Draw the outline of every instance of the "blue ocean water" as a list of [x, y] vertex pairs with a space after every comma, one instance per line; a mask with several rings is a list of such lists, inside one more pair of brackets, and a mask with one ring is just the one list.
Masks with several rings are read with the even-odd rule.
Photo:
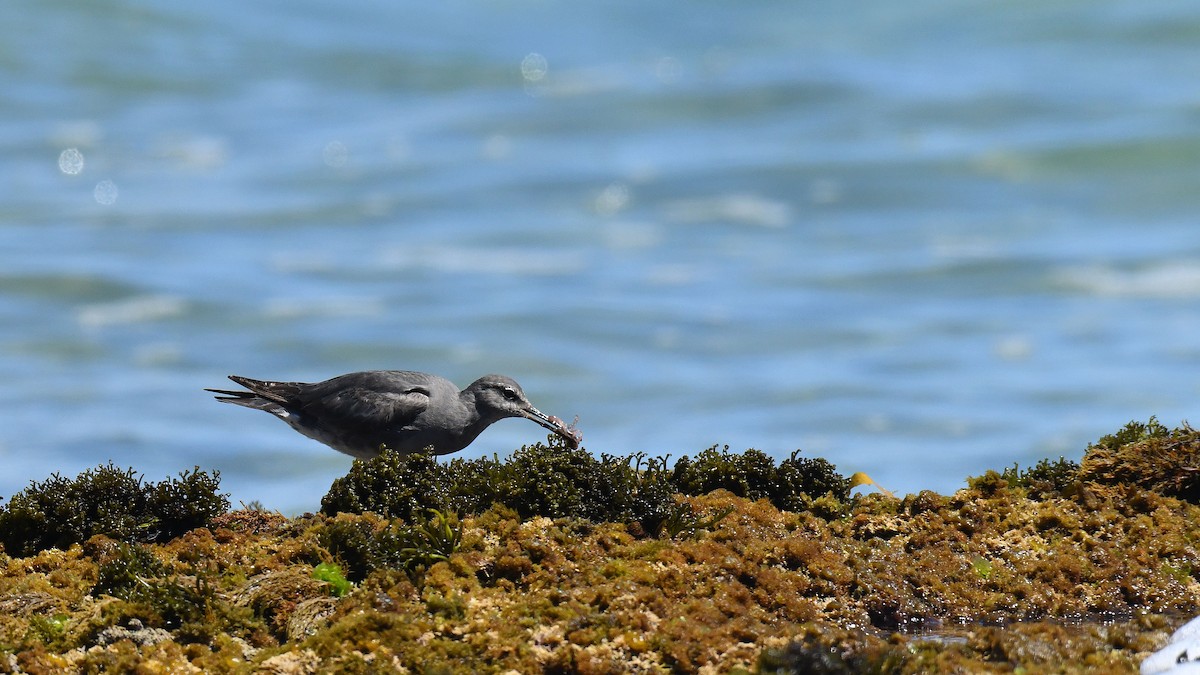
[[[1150, 414], [1173, 426], [1192, 414], [1200, 362], [1200, 88], [1200, 5], [1188, 2], [866, 1], [851, 7], [769, 0], [754, 3], [479, 1], [195, 3], [18, 1], [6, 3], [0, 39], [0, 496], [57, 472], [67, 475], [110, 461], [157, 480], [195, 466], [218, 471], [231, 498], [293, 513], [312, 509], [350, 461], [262, 414], [215, 404], [202, 388], [225, 386], [225, 374], [312, 381], [358, 369], [391, 368], [433, 371], [464, 385], [488, 371], [514, 375], [542, 410], [578, 423], [591, 452], [691, 455], [713, 444], [826, 457], [844, 472], [865, 471], [892, 491], [956, 490], [968, 475], [1062, 455], [1077, 459], [1089, 441]], [[485, 433], [464, 456], [504, 454], [545, 434], [526, 420], [506, 420]]]

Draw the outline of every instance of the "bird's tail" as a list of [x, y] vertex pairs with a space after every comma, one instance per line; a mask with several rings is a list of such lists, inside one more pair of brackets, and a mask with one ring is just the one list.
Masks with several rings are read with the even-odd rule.
[[205, 390], [219, 395], [214, 398], [220, 402], [233, 404], [255, 409], [271, 411], [279, 407], [279, 403], [259, 396], [253, 392], [243, 391], [236, 391], [213, 389], [205, 389]]
[[263, 410], [277, 414], [287, 400], [284, 394], [294, 384], [262, 381], [240, 376], [232, 375], [228, 378], [245, 387], [250, 391], [208, 389], [204, 390], [217, 394], [217, 401]]

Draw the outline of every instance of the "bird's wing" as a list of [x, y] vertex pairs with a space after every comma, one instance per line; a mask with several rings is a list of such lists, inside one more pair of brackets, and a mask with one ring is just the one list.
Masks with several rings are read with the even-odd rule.
[[413, 387], [398, 391], [382, 391], [357, 387], [330, 392], [304, 403], [302, 409], [313, 414], [324, 421], [364, 427], [375, 426], [393, 428], [407, 426], [428, 408], [431, 393], [423, 387]]

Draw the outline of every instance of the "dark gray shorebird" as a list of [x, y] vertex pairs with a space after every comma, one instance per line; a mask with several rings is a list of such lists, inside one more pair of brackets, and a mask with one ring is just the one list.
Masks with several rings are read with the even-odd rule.
[[249, 391], [210, 389], [219, 401], [267, 411], [289, 424], [293, 429], [336, 450], [360, 458], [376, 457], [385, 448], [406, 454], [421, 451], [431, 446], [435, 454], [449, 454], [463, 449], [491, 424], [509, 417], [526, 417], [564, 438], [574, 448], [579, 446], [581, 435], [558, 418], [546, 415], [533, 406], [515, 380], [502, 375], [485, 375], [461, 391], [447, 379], [431, 374], [409, 371], [366, 371], [346, 374], [316, 383], [262, 381], [232, 374], [229, 378]]

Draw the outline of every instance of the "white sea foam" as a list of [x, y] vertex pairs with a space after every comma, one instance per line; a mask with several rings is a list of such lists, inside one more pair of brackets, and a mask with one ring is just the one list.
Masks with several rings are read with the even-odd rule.
[[667, 205], [665, 214], [666, 220], [683, 223], [714, 222], [725, 221], [737, 224], [770, 227], [782, 227], [788, 224], [792, 216], [790, 206], [784, 202], [750, 194], [730, 194], [709, 198], [680, 200]]
[[281, 298], [270, 300], [265, 304], [265, 314], [269, 317], [279, 319], [289, 319], [315, 317], [377, 316], [384, 313], [385, 305], [380, 298], [341, 297], [333, 298], [307, 299], [287, 299]]
[[186, 309], [186, 302], [178, 297], [163, 295], [144, 295], [118, 301], [86, 305], [78, 311], [77, 318], [80, 324], [86, 328], [102, 328], [106, 326], [154, 321], [182, 315]]
[[573, 273], [583, 268], [585, 264], [584, 256], [578, 252], [564, 253], [552, 251], [535, 251], [524, 248], [491, 248], [485, 249], [426, 247], [421, 248], [405, 247], [384, 251], [378, 260], [385, 268], [425, 268], [443, 272], [510, 275], [523, 276], [559, 276]]
[[1139, 269], [1122, 269], [1104, 266], [1077, 267], [1064, 270], [1056, 276], [1057, 283], [1072, 289], [1098, 295], [1122, 297], [1173, 298], [1200, 297], [1200, 260], [1194, 261], [1172, 261]]

